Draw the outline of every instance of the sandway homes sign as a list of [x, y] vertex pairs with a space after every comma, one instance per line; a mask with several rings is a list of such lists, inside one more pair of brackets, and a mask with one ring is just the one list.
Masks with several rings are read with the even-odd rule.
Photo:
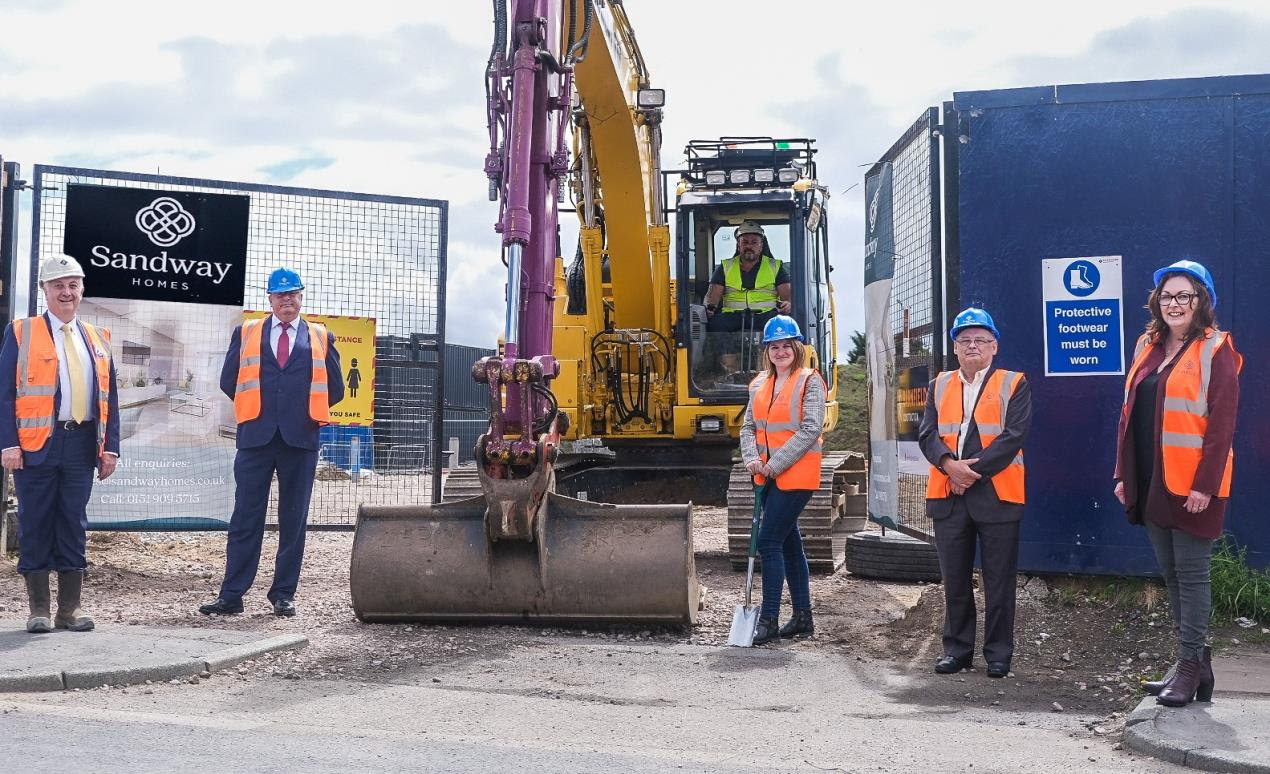
[[63, 250], [84, 265], [86, 295], [100, 297], [243, 306], [249, 207], [249, 196], [73, 184], [68, 186]]

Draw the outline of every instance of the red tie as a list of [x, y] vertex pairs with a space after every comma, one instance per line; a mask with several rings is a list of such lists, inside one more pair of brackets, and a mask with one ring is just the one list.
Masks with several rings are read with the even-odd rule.
[[279, 339], [276, 356], [280, 368], [285, 368], [289, 355], [289, 345], [290, 345], [288, 333], [290, 326], [289, 321], [282, 323], [282, 332]]

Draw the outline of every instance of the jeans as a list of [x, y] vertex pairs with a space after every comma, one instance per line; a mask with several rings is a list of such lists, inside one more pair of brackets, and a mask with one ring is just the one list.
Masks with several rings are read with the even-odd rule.
[[763, 601], [760, 616], [776, 620], [779, 611], [782, 588], [788, 580], [792, 605], [796, 609], [810, 610], [809, 569], [797, 523], [798, 517], [813, 495], [809, 490], [782, 491], [773, 484], [768, 487], [757, 542], [757, 548], [761, 563]]
[[1197, 537], [1180, 530], [1159, 527], [1147, 521], [1145, 525], [1170, 597], [1171, 609], [1178, 641], [1178, 660], [1200, 660], [1208, 629], [1211, 607], [1210, 567], [1214, 540]]

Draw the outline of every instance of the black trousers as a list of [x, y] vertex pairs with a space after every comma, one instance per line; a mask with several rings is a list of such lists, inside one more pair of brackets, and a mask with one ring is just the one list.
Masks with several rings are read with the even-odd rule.
[[950, 516], [933, 522], [945, 593], [945, 615], [942, 640], [944, 655], [962, 658], [975, 653], [976, 609], [972, 580], [976, 547], [980, 549], [982, 574], [986, 609], [983, 654], [985, 661], [1011, 662], [1014, 648], [1013, 638], [1019, 531], [1019, 521], [997, 522], [976, 521], [967, 510], [963, 498], [955, 496]]

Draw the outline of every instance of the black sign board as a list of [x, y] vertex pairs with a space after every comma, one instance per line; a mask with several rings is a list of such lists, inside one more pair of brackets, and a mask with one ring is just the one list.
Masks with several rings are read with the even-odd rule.
[[85, 272], [85, 296], [93, 297], [170, 301], [205, 304], [243, 306], [249, 205], [249, 196], [72, 184], [68, 185], [63, 250], [81, 263]]

